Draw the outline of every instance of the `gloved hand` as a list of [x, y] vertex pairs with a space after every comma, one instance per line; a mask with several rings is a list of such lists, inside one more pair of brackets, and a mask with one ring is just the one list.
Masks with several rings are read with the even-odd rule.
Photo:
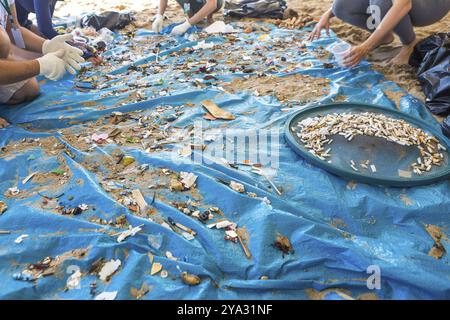
[[170, 34], [172, 35], [179, 36], [184, 34], [191, 26], [191, 25], [187, 19], [185, 22], [173, 28]]
[[161, 32], [161, 31], [163, 27], [163, 22], [164, 18], [161, 14], [157, 14], [154, 19], [154, 21], [152, 25], [152, 30], [157, 33]]
[[65, 54], [65, 50], [61, 49], [55, 52], [49, 53], [40, 58], [36, 59], [39, 63], [40, 67], [40, 74], [51, 80], [57, 81], [63, 77], [66, 71], [66, 63], [62, 59]]
[[64, 68], [72, 74], [75, 74], [77, 70], [81, 69], [80, 63], [85, 61], [82, 56], [83, 55], [83, 51], [77, 48], [73, 47], [65, 42], [73, 39], [73, 34], [67, 34], [54, 37], [52, 40], [46, 40], [43, 45], [42, 50], [43, 54], [45, 55], [49, 53], [55, 52], [59, 50], [63, 50], [64, 54], [62, 58], [66, 64]]

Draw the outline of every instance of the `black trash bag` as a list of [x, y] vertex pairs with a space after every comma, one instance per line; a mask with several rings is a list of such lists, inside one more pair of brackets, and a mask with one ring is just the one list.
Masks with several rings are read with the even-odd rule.
[[448, 33], [439, 33], [431, 36], [423, 40], [417, 44], [409, 60], [409, 64], [418, 68], [417, 74], [426, 98], [426, 104], [430, 111], [435, 114], [441, 116], [448, 116], [450, 113], [450, 32]]
[[97, 31], [103, 28], [107, 28], [112, 31], [122, 29], [135, 20], [130, 13], [121, 13], [115, 12], [109, 11], [111, 12], [105, 12], [99, 15], [95, 14], [89, 14], [83, 17], [80, 22], [80, 27], [84, 28], [87, 27], [94, 27]]
[[282, 19], [285, 11], [287, 7], [286, 0], [226, 0], [225, 4], [224, 15], [231, 17], [240, 18], [263, 18]]
[[444, 121], [442, 124], [442, 131], [446, 136], [450, 138], [450, 116], [448, 116]]

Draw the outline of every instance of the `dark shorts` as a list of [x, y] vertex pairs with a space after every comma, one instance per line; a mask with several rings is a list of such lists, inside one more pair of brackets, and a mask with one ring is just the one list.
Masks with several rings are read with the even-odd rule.
[[[190, 11], [188, 14], [191, 16], [195, 14], [206, 4], [206, 0], [176, 0], [181, 7], [185, 10], [185, 5], [189, 5]], [[217, 7], [214, 13], [218, 11], [222, 8], [224, 0], [217, 0]]]

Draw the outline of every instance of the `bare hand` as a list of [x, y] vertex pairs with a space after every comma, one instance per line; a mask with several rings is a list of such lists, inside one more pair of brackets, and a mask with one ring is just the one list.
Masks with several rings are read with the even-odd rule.
[[328, 36], [330, 36], [330, 20], [331, 18], [328, 13], [325, 13], [321, 18], [319, 22], [316, 25], [308, 37], [308, 41], [311, 41], [319, 39], [321, 35], [321, 29], [325, 29]]
[[357, 66], [366, 55], [368, 51], [367, 47], [363, 44], [357, 46], [353, 46], [350, 52], [344, 57], [343, 58], [343, 63], [345, 67], [353, 67]]

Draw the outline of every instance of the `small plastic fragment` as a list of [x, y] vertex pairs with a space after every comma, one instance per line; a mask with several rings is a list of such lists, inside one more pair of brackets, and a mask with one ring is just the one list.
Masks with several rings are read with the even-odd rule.
[[183, 282], [188, 285], [193, 286], [199, 285], [201, 282], [201, 278], [196, 275], [190, 274], [186, 272], [183, 272], [181, 277]]

